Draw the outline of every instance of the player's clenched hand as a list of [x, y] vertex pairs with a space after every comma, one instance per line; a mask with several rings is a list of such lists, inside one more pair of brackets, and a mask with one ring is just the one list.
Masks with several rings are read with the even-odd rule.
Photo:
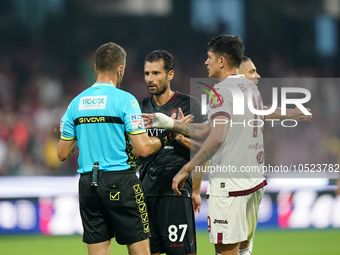
[[187, 167], [191, 165], [188, 162], [187, 164], [183, 166], [179, 172], [177, 173], [173, 179], [172, 186], [173, 191], [178, 195], [181, 195], [181, 193], [179, 190], [179, 188], [183, 188], [184, 186], [184, 181], [188, 178], [190, 170], [190, 168], [186, 170]]
[[200, 193], [194, 193], [193, 192], [192, 197], [194, 212], [195, 217], [196, 215], [196, 210], [199, 214], [200, 212], [202, 202]]
[[[312, 115], [306, 115], [297, 107], [293, 108], [295, 109], [286, 109], [288, 118], [293, 119], [299, 122], [310, 122], [312, 118]], [[307, 108], [306, 109], [307, 111], [312, 114], [311, 109]]]

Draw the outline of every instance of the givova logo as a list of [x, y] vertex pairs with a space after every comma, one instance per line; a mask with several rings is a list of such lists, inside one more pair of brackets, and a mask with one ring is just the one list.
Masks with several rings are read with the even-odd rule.
[[104, 96], [92, 96], [82, 97], [80, 100], [79, 106], [79, 110], [88, 110], [101, 109], [105, 109], [107, 100], [107, 96], [106, 95]]

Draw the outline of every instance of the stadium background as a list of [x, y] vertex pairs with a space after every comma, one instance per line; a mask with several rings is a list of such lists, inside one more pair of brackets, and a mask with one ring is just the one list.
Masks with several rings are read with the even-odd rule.
[[[1, 254], [28, 254], [34, 248], [24, 243], [52, 243], [45, 250], [67, 247], [66, 240], [74, 240], [69, 247], [80, 247], [79, 254], [86, 252], [79, 235], [82, 231], [77, 206], [77, 165], [76, 156], [61, 164], [56, 157], [56, 147], [59, 137], [59, 121], [71, 99], [94, 82], [93, 61], [94, 50], [103, 43], [113, 41], [123, 46], [127, 52], [127, 66], [122, 87], [140, 99], [148, 96], [143, 77], [143, 61], [146, 54], [155, 49], [165, 49], [174, 55], [176, 62], [175, 77], [171, 85], [173, 89], [185, 93], [190, 93], [190, 77], [207, 77], [205, 63], [207, 41], [220, 33], [240, 35], [245, 43], [245, 55], [251, 57], [262, 77], [297, 81], [312, 92], [312, 99], [306, 106], [312, 108], [314, 117], [313, 122], [300, 124], [297, 128], [288, 130], [278, 126], [265, 129], [266, 162], [273, 165], [322, 163], [340, 164], [339, 93], [338, 78], [340, 74], [339, 53], [339, 32], [340, 0], [276, 0], [124, 0], [11, 0], [0, 1], [0, 249]], [[286, 254], [289, 246], [291, 254], [338, 254], [340, 249], [338, 242], [340, 235], [340, 196], [335, 196], [337, 172], [324, 178], [311, 178], [307, 173], [300, 178], [270, 178], [261, 207], [254, 254]], [[197, 218], [197, 225], [204, 247], [208, 247], [205, 228], [206, 205], [204, 200], [202, 211]], [[270, 103], [270, 87], [261, 86], [261, 80], [259, 84], [265, 102]], [[55, 254], [78, 254], [70, 248], [67, 252], [63, 249]], [[51, 235], [68, 236], [63, 239], [45, 239]]]

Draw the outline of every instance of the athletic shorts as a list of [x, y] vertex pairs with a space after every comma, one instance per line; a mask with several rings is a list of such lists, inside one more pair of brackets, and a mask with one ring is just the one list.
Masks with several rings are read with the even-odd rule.
[[151, 235], [152, 233], [150, 240], [151, 254], [157, 253], [178, 254], [196, 254], [196, 247], [195, 224], [192, 200], [190, 197], [176, 196], [148, 196], [146, 198], [149, 215]]
[[90, 244], [97, 243], [109, 240], [114, 237], [119, 244], [131, 244], [149, 238], [150, 236], [149, 220], [143, 190], [140, 181], [134, 171], [128, 170], [116, 172], [99, 172], [98, 187], [91, 187], [92, 173], [82, 174], [79, 180], [79, 194], [80, 212], [84, 231], [83, 238], [83, 242]]
[[264, 188], [262, 188], [250, 194], [245, 196], [227, 197], [210, 195], [207, 200], [208, 204], [208, 229], [210, 242], [216, 244], [232, 244], [241, 242], [246, 240], [250, 241], [254, 235], [257, 224], [259, 206], [264, 192]]

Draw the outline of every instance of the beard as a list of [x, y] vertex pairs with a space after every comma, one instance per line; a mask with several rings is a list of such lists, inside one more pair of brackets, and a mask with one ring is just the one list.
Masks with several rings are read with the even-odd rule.
[[168, 82], [169, 81], [165, 80], [163, 82], [158, 85], [160, 86], [154, 85], [156, 86], [155, 89], [150, 90], [149, 86], [148, 88], [150, 96], [151, 95], [159, 96], [163, 94], [164, 94], [168, 87]]

